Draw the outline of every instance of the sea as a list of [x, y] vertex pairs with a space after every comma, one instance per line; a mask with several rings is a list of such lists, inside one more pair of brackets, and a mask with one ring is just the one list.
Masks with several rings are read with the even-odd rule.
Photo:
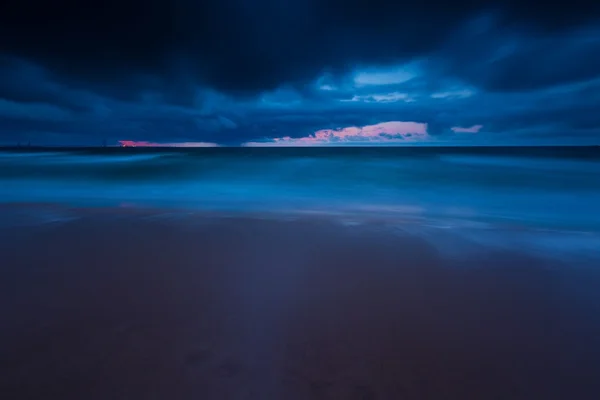
[[141, 207], [235, 214], [267, 214], [285, 217], [300, 215], [320, 215], [385, 220], [425, 220], [448, 226], [460, 224], [493, 224], [514, 227], [585, 232], [600, 232], [600, 147], [354, 147], [284, 148], [107, 148], [8, 148], [0, 150], [0, 204], [58, 204], [73, 207]]

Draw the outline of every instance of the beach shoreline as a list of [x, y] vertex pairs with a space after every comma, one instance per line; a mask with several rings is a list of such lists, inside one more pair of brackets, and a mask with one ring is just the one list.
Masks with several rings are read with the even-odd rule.
[[[419, 222], [391, 226], [383, 221], [355, 224], [324, 217], [262, 218], [255, 216], [193, 215], [124, 208], [68, 209], [38, 205], [37, 209], [54, 210], [54, 219], [18, 219], [0, 230], [0, 306], [4, 321], [0, 339], [0, 398], [127, 399], [381, 399], [498, 398], [593, 399], [600, 393], [600, 297], [596, 294], [600, 279], [595, 259], [558, 257], [517, 247], [518, 237], [507, 246], [506, 238], [472, 241], [456, 227], [419, 229]], [[10, 206], [26, 215], [35, 206]]]

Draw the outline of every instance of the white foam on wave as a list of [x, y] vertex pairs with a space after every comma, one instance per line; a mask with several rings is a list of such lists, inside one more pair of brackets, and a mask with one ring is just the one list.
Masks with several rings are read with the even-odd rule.
[[104, 164], [121, 163], [141, 161], [152, 160], [160, 158], [168, 154], [160, 153], [162, 154], [147, 154], [125, 155], [116, 156], [114, 155], [68, 155], [61, 154], [56, 157], [51, 157], [43, 161], [54, 163], [75, 164]]
[[0, 152], [0, 159], [20, 159], [20, 158], [24, 159], [28, 158], [45, 157], [62, 156], [65, 154], [62, 152]]
[[579, 169], [587, 167], [596, 168], [600, 169], [600, 162], [589, 160], [534, 158], [498, 156], [482, 156], [460, 155], [448, 155], [439, 157], [444, 162], [455, 164], [470, 165], [513, 167], [521, 167], [548, 170], [566, 170]]
[[124, 163], [157, 159], [170, 154], [168, 153], [142, 154], [120, 155], [83, 154], [77, 153], [53, 152], [0, 152], [0, 161], [3, 160], [14, 162], [25, 161], [28, 163], [42, 164], [105, 164]]
[[492, 223], [437, 219], [432, 221], [425, 220], [419, 224], [403, 225], [394, 227], [398, 232], [411, 234], [422, 238], [435, 247], [443, 256], [458, 259], [462, 259], [470, 254], [492, 250], [502, 252], [512, 252], [517, 251], [543, 259], [550, 259], [568, 262], [600, 263], [600, 232], [543, 229], [531, 227], [510, 228]]

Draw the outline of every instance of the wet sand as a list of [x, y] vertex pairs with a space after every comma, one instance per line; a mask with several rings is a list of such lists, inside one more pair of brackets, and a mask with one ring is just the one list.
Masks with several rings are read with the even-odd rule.
[[159, 218], [145, 212], [80, 212], [74, 220], [34, 225], [14, 225], [0, 230], [0, 399], [171, 399], [600, 399], [600, 276], [596, 265], [522, 252], [516, 247], [472, 246], [458, 238], [451, 242], [452, 256], [440, 250], [436, 242], [402, 229], [393, 232], [378, 223], [348, 226], [324, 219], [307, 218], [290, 221], [214, 217]]

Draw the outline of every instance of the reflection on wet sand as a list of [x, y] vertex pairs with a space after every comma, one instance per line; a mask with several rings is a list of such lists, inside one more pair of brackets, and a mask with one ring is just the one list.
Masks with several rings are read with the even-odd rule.
[[[593, 265], [571, 264], [556, 259], [482, 245], [464, 247], [460, 257], [449, 256], [431, 241], [407, 232], [392, 234], [378, 225], [346, 226], [324, 220], [277, 221], [235, 218], [220, 218], [183, 221], [122, 214], [111, 218], [93, 213], [64, 223], [12, 228], [0, 233], [0, 313], [4, 320], [0, 335], [0, 397], [8, 399], [54, 398], [69, 399], [437, 399], [491, 398], [530, 399], [596, 398], [600, 392], [600, 303], [597, 291], [600, 278]], [[458, 238], [451, 246], [462, 246]]]

